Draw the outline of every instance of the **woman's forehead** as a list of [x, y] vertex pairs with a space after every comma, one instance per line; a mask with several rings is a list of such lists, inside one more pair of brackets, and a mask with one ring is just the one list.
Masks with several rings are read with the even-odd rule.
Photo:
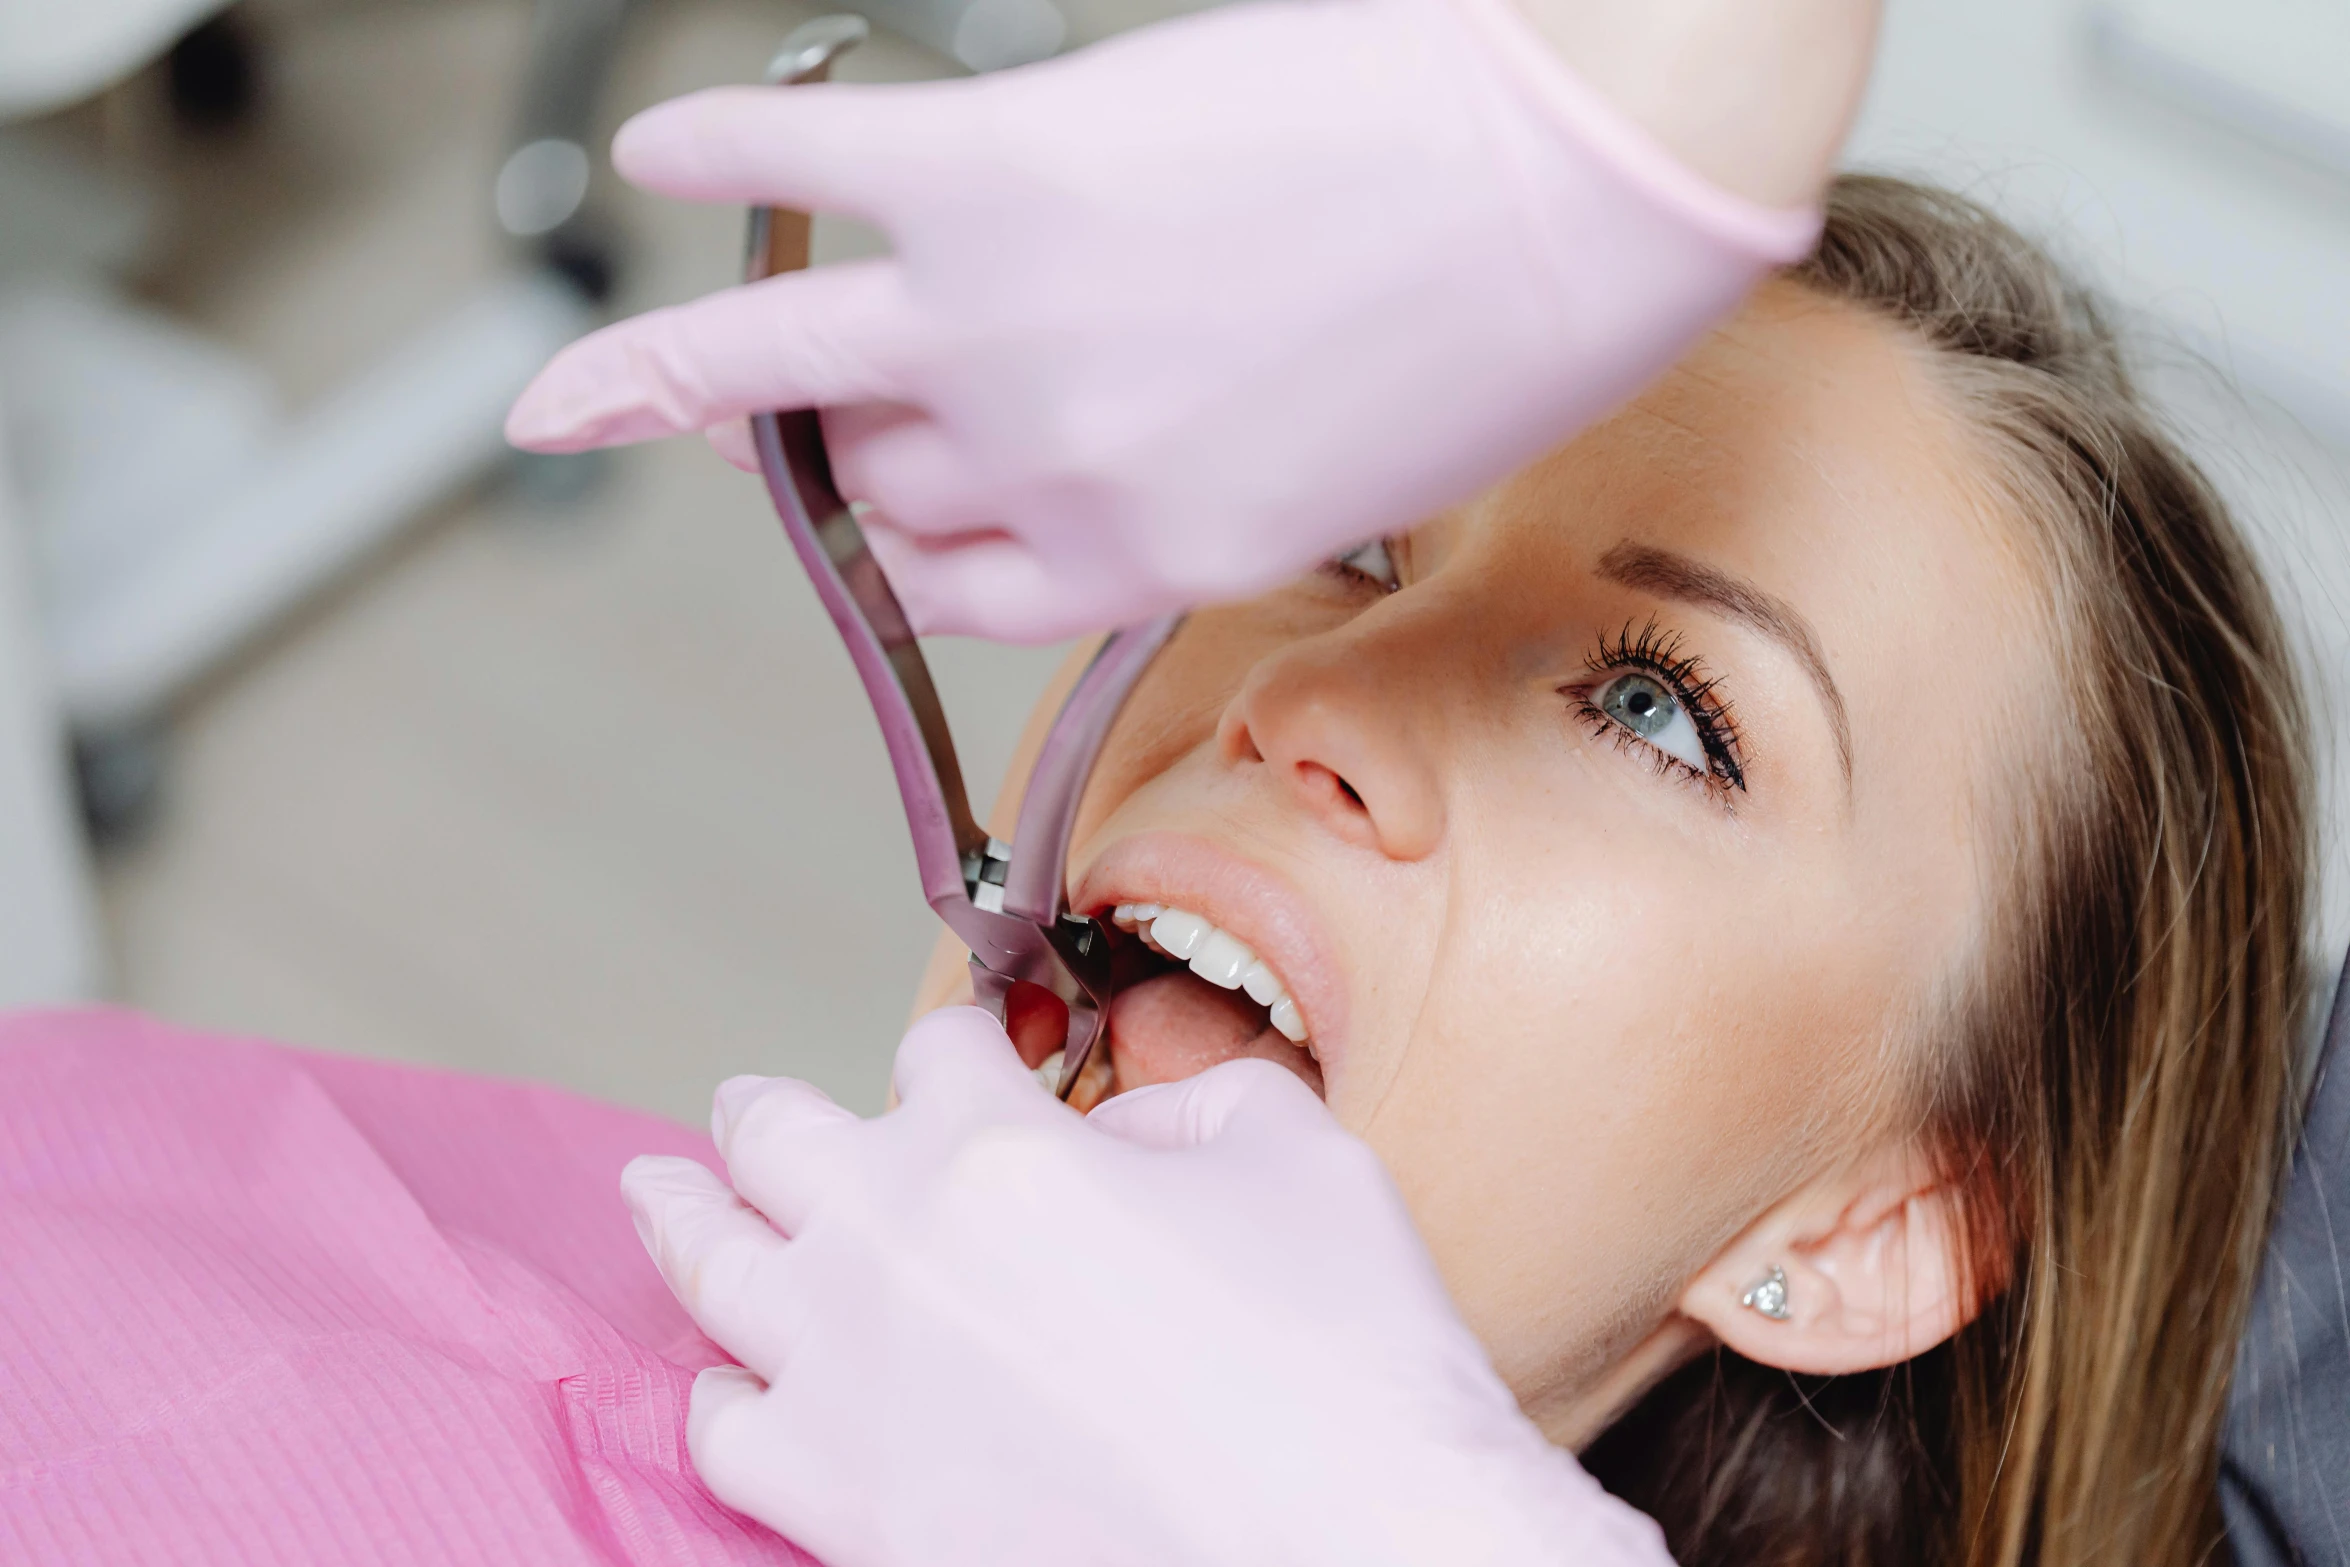
[[1637, 504], [1684, 533], [1686, 544], [1802, 534], [1887, 529], [1963, 498], [1962, 474], [1973, 444], [1930, 371], [1928, 353], [1895, 325], [1788, 285], [1774, 285], [1699, 345], [1620, 412], [1520, 475], [1508, 488], [1546, 510], [1585, 496], [1602, 505]]
[[1787, 283], [1773, 283], [1624, 410], [1501, 486], [1479, 509], [1522, 549], [1559, 552], [1560, 565], [1587, 571], [1626, 543], [1668, 550], [1744, 580], [1798, 607], [1817, 628], [1826, 651], [1880, 659], [1907, 647], [1929, 652], [1976, 627], [2027, 620], [2038, 596], [2000, 487], [1988, 481], [1989, 448], [1934, 373], [1929, 351], [1894, 324]]

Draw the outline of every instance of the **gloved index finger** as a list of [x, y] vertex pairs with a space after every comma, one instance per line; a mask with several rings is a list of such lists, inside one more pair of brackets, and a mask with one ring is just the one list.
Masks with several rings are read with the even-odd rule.
[[787, 1236], [799, 1234], [820, 1207], [851, 1178], [862, 1121], [811, 1085], [789, 1078], [737, 1077], [721, 1085], [714, 1108], [713, 1135], [736, 1191]]
[[792, 1275], [788, 1242], [703, 1166], [692, 1160], [647, 1156], [632, 1160], [622, 1173], [621, 1186], [641, 1239], [681, 1305], [710, 1339], [768, 1381], [779, 1373], [794, 1335], [799, 1302]]
[[783, 87], [719, 87], [687, 95], [643, 111], [623, 125], [612, 143], [613, 166], [630, 182], [678, 198], [851, 214], [886, 228], [918, 188], [950, 174], [966, 139], [957, 131], [967, 84], [877, 85], [817, 84]]
[[574, 451], [695, 431], [752, 413], [899, 398], [914, 340], [912, 316], [895, 262], [865, 260], [774, 277], [616, 323], [582, 338], [557, 354], [518, 399], [508, 417], [507, 438], [527, 450]]

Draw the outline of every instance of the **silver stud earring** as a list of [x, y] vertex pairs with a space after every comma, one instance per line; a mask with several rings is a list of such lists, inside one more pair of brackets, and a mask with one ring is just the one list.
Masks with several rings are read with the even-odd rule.
[[1762, 1280], [1753, 1285], [1741, 1296], [1741, 1304], [1774, 1321], [1784, 1322], [1790, 1317], [1788, 1282], [1782, 1268], [1774, 1263]]

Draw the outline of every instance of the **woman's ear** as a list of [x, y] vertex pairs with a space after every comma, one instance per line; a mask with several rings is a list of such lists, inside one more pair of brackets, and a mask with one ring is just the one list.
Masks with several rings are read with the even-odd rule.
[[1750, 1360], [1805, 1374], [1839, 1374], [1884, 1367], [1912, 1358], [1951, 1337], [1976, 1314], [1984, 1295], [1967, 1287], [1963, 1270], [1964, 1194], [1951, 1188], [1917, 1147], [1904, 1142], [1812, 1184], [1779, 1203], [1726, 1248], [1689, 1284], [1679, 1304], [1684, 1315], [1707, 1326], [1725, 1346]]

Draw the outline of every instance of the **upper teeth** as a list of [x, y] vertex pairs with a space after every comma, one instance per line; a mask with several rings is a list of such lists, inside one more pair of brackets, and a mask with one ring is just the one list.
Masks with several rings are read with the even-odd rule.
[[1243, 942], [1201, 916], [1186, 910], [1149, 903], [1125, 903], [1114, 906], [1111, 918], [1119, 928], [1137, 933], [1149, 947], [1188, 964], [1195, 974], [1220, 988], [1244, 990], [1252, 999], [1267, 1007], [1271, 1025], [1294, 1043], [1306, 1043], [1307, 1030], [1299, 1010], [1279, 976]]

